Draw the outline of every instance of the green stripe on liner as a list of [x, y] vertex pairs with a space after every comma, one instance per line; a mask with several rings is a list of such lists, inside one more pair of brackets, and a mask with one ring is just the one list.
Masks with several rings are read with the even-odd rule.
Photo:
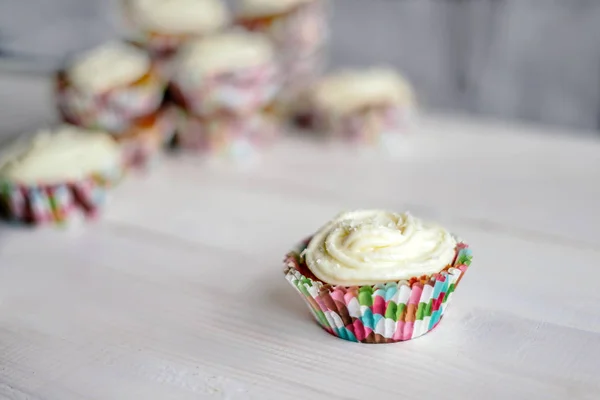
[[312, 297], [308, 291], [305, 286], [302, 282], [297, 282], [297, 287], [302, 294], [308, 297]]
[[458, 263], [459, 265], [462, 264], [469, 266], [470, 266], [472, 260], [472, 256], [469, 251], [468, 249], [463, 249], [460, 254], [458, 258]]
[[58, 205], [55, 196], [48, 196], [49, 201], [51, 209], [55, 215], [57, 215], [56, 214], [58, 210]]
[[364, 286], [359, 289], [358, 298], [360, 306], [361, 305], [368, 306], [372, 306], [373, 304], [373, 300], [372, 295], [373, 291], [371, 287], [367, 286]]
[[424, 311], [426, 304], [424, 303], [419, 303], [418, 308], [416, 314], [416, 320], [422, 320], [423, 318]]
[[388, 306], [385, 313], [385, 318], [395, 320], [393, 321], [397, 321], [397, 308], [398, 308], [397, 304], [393, 302], [389, 302]]
[[455, 283], [451, 284], [445, 296], [444, 297], [443, 303], [445, 303], [448, 299], [449, 297], [453, 292], [455, 288]]
[[309, 278], [303, 277], [302, 277], [301, 281], [302, 283], [307, 285], [312, 286], [312, 282]]
[[406, 308], [406, 305], [403, 303], [401, 303], [397, 305], [396, 317], [396, 321], [400, 320], [401, 317]]
[[1, 181], [0, 182], [0, 193], [3, 195], [8, 196], [10, 193], [10, 185], [7, 181], [3, 180]]
[[433, 299], [429, 301], [429, 302], [425, 308], [424, 316], [426, 317], [430, 317], [432, 315]]
[[326, 326], [324, 327], [329, 327], [329, 324], [324, 314], [321, 310], [314, 310], [317, 317], [321, 325]]

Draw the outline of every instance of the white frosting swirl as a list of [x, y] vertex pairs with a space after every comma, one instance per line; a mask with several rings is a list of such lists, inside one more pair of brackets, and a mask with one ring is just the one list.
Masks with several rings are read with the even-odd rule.
[[290, 10], [297, 6], [305, 3], [309, 3], [317, 0], [239, 0], [239, 15], [246, 17], [259, 17], [276, 15]]
[[178, 58], [178, 72], [186, 76], [191, 74], [199, 79], [202, 75], [254, 67], [262, 65], [273, 61], [273, 51], [270, 43], [266, 37], [260, 34], [241, 31], [231, 31], [199, 39], [190, 43], [183, 48]]
[[93, 173], [114, 169], [120, 166], [121, 154], [120, 147], [109, 135], [102, 132], [89, 131], [70, 125], [63, 125], [51, 130], [41, 130], [23, 139], [18, 140], [0, 154], [0, 176], [22, 184], [51, 184], [84, 178]]
[[153, 32], [171, 34], [204, 34], [213, 32], [225, 26], [229, 21], [228, 11], [223, 0], [128, 0], [131, 14], [134, 22], [138, 27]]
[[150, 58], [141, 50], [131, 45], [120, 42], [110, 42], [93, 49], [76, 58], [68, 70], [68, 75], [71, 82], [79, 89], [87, 92], [98, 93], [134, 83], [150, 71], [151, 63]]
[[376, 210], [361, 210], [342, 214], [326, 225], [314, 235], [303, 254], [306, 264], [318, 279], [330, 284], [349, 286], [375, 284], [402, 280], [439, 272], [452, 262], [455, 255], [456, 240], [448, 231], [436, 225], [425, 223], [407, 213], [402, 214]]
[[383, 68], [374, 68], [362, 70], [344, 70], [324, 78], [315, 85], [313, 94], [316, 105], [319, 109], [336, 114], [346, 114], [366, 107], [382, 105], [410, 105], [414, 102], [412, 88], [395, 70]]

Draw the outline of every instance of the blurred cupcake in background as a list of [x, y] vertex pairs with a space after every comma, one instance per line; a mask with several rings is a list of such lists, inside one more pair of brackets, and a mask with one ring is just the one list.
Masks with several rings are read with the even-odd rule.
[[283, 52], [283, 56], [287, 58], [294, 58], [307, 56], [313, 54], [322, 48], [325, 44], [327, 36], [325, 0], [238, 0], [237, 15], [237, 22], [248, 29], [266, 33], [271, 39], [279, 52]]
[[361, 144], [386, 144], [410, 131], [416, 107], [414, 93], [408, 82], [402, 78], [400, 74], [391, 69], [379, 68], [368, 69], [344, 70], [323, 78], [312, 88], [310, 96], [311, 110], [314, 115], [316, 128], [331, 137]]
[[176, 99], [180, 103], [190, 112], [197, 115], [208, 115], [224, 111], [236, 114], [245, 114], [252, 113], [272, 102], [280, 86], [279, 74], [271, 45], [263, 35], [238, 31], [232, 31], [196, 41], [183, 48], [177, 58], [171, 85]]
[[321, 74], [326, 60], [327, 26], [327, 8], [325, 0], [238, 0], [237, 14], [236, 19], [238, 24], [250, 30], [264, 33], [273, 41], [283, 73], [284, 85], [278, 100], [281, 108], [293, 118], [298, 114], [304, 114], [306, 87], [314, 82]]
[[16, 222], [30, 224], [57, 223], [66, 223], [75, 216], [82, 215], [88, 218], [96, 216], [99, 209], [104, 203], [107, 190], [121, 178], [124, 169], [121, 148], [108, 134], [98, 131], [89, 131], [70, 125], [62, 125], [53, 129], [43, 130], [20, 136], [15, 142], [0, 151], [0, 200], [10, 219]]
[[271, 44], [263, 35], [240, 30], [219, 34], [195, 41], [183, 47], [175, 62], [173, 78], [171, 85], [171, 97], [180, 109], [178, 128], [179, 143], [182, 147], [195, 149], [209, 154], [230, 155], [236, 158], [242, 155], [246, 155], [272, 139], [278, 129], [272, 104], [281, 84], [279, 72]]
[[270, 145], [279, 133], [279, 118], [273, 109], [265, 108], [254, 113], [243, 115], [224, 113], [204, 117], [187, 113], [184, 109], [179, 109], [179, 117], [177, 127], [177, 143], [182, 148], [202, 154], [240, 161], [254, 159], [260, 150]]
[[57, 100], [59, 110], [65, 121], [85, 128], [107, 130], [114, 133], [128, 128], [132, 120], [155, 112], [161, 106], [165, 84], [158, 76], [148, 55], [140, 49], [122, 42], [111, 42], [92, 49], [68, 62], [66, 68], [59, 72], [57, 79]]
[[[167, 83], [160, 78], [150, 58], [143, 50], [123, 42], [110, 42], [89, 51], [69, 62], [66, 68], [57, 75], [57, 101], [59, 111], [64, 121], [85, 128], [107, 131], [121, 142], [126, 143], [130, 153], [144, 153], [143, 161], [149, 163], [151, 159], [146, 139], [149, 134], [141, 132], [160, 130], [164, 142], [168, 141], [173, 132], [173, 122], [166, 121], [166, 114], [161, 108]], [[135, 162], [131, 161], [134, 166], [146, 166], [138, 156]], [[146, 121], [156, 121], [156, 126], [148, 127]], [[154, 156], [160, 147], [152, 146]]]
[[153, 59], [160, 61], [162, 66], [167, 63], [171, 55], [184, 43], [190, 40], [216, 32], [227, 26], [231, 20], [224, 2], [220, 0], [123, 0], [124, 16], [134, 43], [148, 50]]

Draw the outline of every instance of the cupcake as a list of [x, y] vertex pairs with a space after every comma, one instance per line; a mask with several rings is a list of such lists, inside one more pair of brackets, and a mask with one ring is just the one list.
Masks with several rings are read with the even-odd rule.
[[283, 81], [283, 87], [278, 100], [279, 107], [286, 116], [293, 119], [299, 114], [304, 114], [305, 88], [311, 85], [321, 74], [325, 59], [325, 50], [327, 38], [325, 0], [238, 0], [238, 24], [252, 31], [261, 32], [267, 35], [273, 42], [281, 68]]
[[286, 256], [285, 263], [286, 279], [305, 300], [319, 324], [329, 333], [343, 339], [366, 343], [388, 343], [412, 339], [425, 334], [437, 326], [444, 314], [452, 294], [470, 264], [472, 256], [467, 246], [442, 227], [422, 221], [407, 213], [402, 214], [377, 210], [363, 210], [340, 214]]
[[19, 223], [37, 224], [53, 222], [58, 223], [66, 222], [74, 216], [82, 214], [87, 217], [94, 217], [103, 203], [108, 188], [119, 180], [123, 170], [121, 148], [107, 133], [87, 131], [74, 126], [63, 125], [51, 130], [41, 130], [17, 140], [0, 153], [0, 200], [10, 219]]
[[57, 100], [60, 113], [65, 121], [85, 128], [105, 130], [113, 132], [126, 130], [134, 119], [154, 113], [162, 102], [165, 85], [160, 79], [147, 54], [134, 46], [119, 42], [110, 42], [87, 52], [69, 62], [66, 68], [59, 73], [57, 79]]
[[369, 69], [365, 70], [346, 70], [324, 78], [312, 88], [310, 97], [312, 111], [315, 115], [318, 128], [331, 136], [344, 139], [352, 142], [377, 144], [391, 140], [409, 131], [415, 108], [415, 102], [413, 92], [408, 83], [395, 71], [388, 69]]
[[227, 9], [222, 0], [123, 0], [125, 17], [133, 36], [133, 41], [149, 50], [154, 57], [170, 56], [182, 44], [191, 39], [211, 34], [225, 27], [230, 21]]
[[279, 121], [272, 107], [266, 107], [253, 113], [240, 115], [223, 113], [206, 117], [198, 116], [188, 113], [184, 109], [179, 109], [179, 116], [177, 126], [177, 143], [178, 147], [207, 156], [230, 159], [238, 161], [252, 159], [256, 157], [260, 151], [272, 143], [279, 133]]
[[325, 4], [325, 0], [238, 0], [237, 20], [239, 24], [251, 30], [266, 33], [273, 41], [279, 53], [285, 58], [298, 58], [310, 55], [318, 51], [325, 45], [327, 34]]
[[249, 114], [271, 103], [280, 86], [277, 66], [270, 43], [263, 35], [239, 31], [233, 31], [198, 40], [187, 45], [177, 57], [172, 85], [173, 98], [190, 113], [200, 116], [206, 116], [217, 113], [224, 112], [235, 114]]

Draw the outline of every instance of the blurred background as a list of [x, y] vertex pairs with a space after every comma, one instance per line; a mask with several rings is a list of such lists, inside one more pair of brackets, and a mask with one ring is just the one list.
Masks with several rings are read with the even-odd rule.
[[[388, 63], [400, 68], [416, 87], [421, 101], [428, 109], [461, 112], [575, 128], [593, 135], [600, 132], [600, 0], [332, 0], [332, 31], [329, 62], [331, 66]], [[45, 73], [55, 68], [66, 55], [100, 43], [118, 34], [120, 27], [116, 12], [116, 0], [0, 0], [0, 69], [22, 72]]]

